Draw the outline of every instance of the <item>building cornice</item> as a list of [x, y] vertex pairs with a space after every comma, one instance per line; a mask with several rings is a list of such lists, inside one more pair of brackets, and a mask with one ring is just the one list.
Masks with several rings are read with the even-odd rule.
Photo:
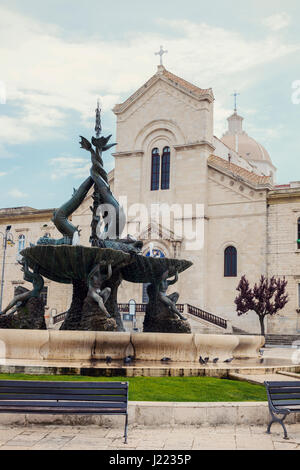
[[179, 150], [187, 150], [206, 146], [210, 151], [215, 151], [215, 147], [208, 141], [202, 140], [203, 141], [192, 142], [194, 143], [183, 144], [173, 145], [174, 149]]
[[290, 189], [277, 191], [273, 191], [269, 192], [268, 197], [268, 204], [272, 205], [273, 204], [285, 204], [293, 202], [300, 202], [300, 189], [298, 188], [296, 189]]
[[132, 151], [127, 151], [112, 153], [112, 156], [116, 158], [117, 157], [128, 157], [133, 156], [142, 157], [144, 155], [144, 151], [142, 150], [130, 150]]
[[20, 211], [8, 208], [6, 211], [0, 211], [0, 224], [4, 224], [8, 222], [13, 222], [13, 221], [17, 222], [25, 220], [33, 220], [35, 221], [41, 219], [45, 220], [45, 219], [49, 220], [53, 217], [53, 213], [56, 209], [33, 210], [26, 210]]

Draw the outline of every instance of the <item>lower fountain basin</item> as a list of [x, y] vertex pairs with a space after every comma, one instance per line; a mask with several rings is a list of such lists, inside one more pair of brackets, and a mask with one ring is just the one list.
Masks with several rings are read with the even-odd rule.
[[230, 358], [259, 358], [259, 350], [264, 344], [264, 337], [260, 336], [219, 335], [199, 334], [147, 333], [100, 332], [82, 331], [32, 330], [8, 330], [0, 329], [0, 360], [11, 359], [65, 361], [67, 366], [68, 361], [80, 360], [87, 361], [104, 360], [108, 356], [115, 360], [121, 360], [128, 355], [133, 355], [136, 361], [154, 361], [161, 365], [161, 358], [170, 357], [174, 363], [192, 363], [199, 364], [199, 356], [208, 357], [212, 360], [218, 356], [220, 362]]

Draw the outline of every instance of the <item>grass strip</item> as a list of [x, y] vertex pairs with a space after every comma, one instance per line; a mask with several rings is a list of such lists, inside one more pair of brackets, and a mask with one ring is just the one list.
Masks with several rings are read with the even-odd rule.
[[134, 401], [199, 402], [235, 402], [266, 401], [267, 399], [265, 388], [263, 385], [258, 385], [232, 380], [209, 377], [100, 377], [61, 375], [39, 375], [17, 374], [0, 374], [0, 380], [26, 380], [49, 381], [122, 381], [129, 382], [129, 400]]

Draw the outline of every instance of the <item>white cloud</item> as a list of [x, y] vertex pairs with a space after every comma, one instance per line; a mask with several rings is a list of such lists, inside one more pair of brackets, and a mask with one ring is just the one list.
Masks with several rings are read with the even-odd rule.
[[91, 163], [86, 160], [87, 159], [81, 158], [77, 158], [65, 156], [61, 156], [63, 157], [58, 157], [52, 158], [49, 162], [53, 168], [51, 174], [51, 179], [55, 180], [63, 178], [68, 176], [80, 179], [89, 176], [90, 172]]
[[283, 12], [281, 13], [275, 14], [268, 17], [262, 20], [262, 24], [266, 27], [270, 29], [272, 31], [278, 31], [289, 26], [291, 20], [290, 16], [287, 13]]
[[28, 195], [17, 188], [14, 188], [9, 191], [8, 190], [8, 195], [16, 199], [23, 199], [27, 197], [28, 197]]
[[[282, 38], [270, 37], [254, 40], [235, 32], [210, 25], [182, 20], [175, 21], [159, 20], [167, 34], [152, 32], [131, 33], [125, 40], [83, 39], [77, 42], [65, 39], [64, 32], [56, 27], [24, 16], [0, 5], [0, 42], [1, 72], [0, 80], [5, 81], [7, 88], [7, 103], [16, 105], [18, 110], [17, 116], [0, 116], [0, 140], [2, 144], [25, 143], [51, 136], [55, 129], [57, 139], [59, 134], [63, 136], [68, 110], [77, 111], [81, 117], [83, 126], [89, 125], [98, 97], [102, 100], [104, 112], [108, 110], [143, 84], [156, 70], [154, 53], [160, 44], [165, 44], [170, 52], [165, 59], [166, 67], [175, 73], [203, 88], [211, 87], [220, 91], [218, 98], [217, 116], [224, 117], [225, 109], [222, 105], [222, 100], [228, 102], [228, 97], [239, 79], [239, 90], [257, 79], [257, 74], [249, 72], [260, 66], [274, 61], [300, 50], [300, 45], [286, 44]], [[64, 167], [65, 174], [79, 175], [82, 169]], [[59, 175], [56, 170], [53, 175], [56, 179]], [[176, 34], [170, 35], [170, 30]]]

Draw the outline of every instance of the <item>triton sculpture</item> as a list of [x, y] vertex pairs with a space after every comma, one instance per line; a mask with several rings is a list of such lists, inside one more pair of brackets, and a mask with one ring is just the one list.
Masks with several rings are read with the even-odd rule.
[[32, 329], [36, 328], [41, 329], [46, 329], [44, 317], [45, 311], [44, 304], [40, 296], [44, 286], [44, 282], [43, 278], [39, 273], [39, 269], [37, 265], [32, 272], [29, 268], [27, 260], [23, 258], [17, 262], [22, 266], [21, 270], [24, 274], [23, 278], [26, 281], [32, 283], [34, 289], [30, 290], [22, 287], [18, 287], [14, 298], [1, 313], [0, 318], [0, 328], [23, 328]]

